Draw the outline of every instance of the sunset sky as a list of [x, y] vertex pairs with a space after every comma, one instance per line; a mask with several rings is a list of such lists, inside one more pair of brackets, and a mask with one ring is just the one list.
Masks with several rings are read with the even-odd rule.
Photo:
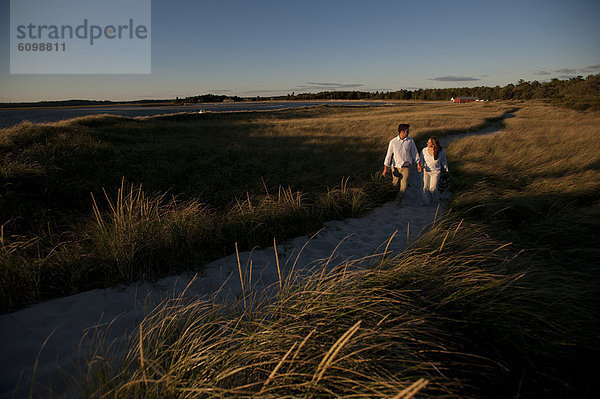
[[151, 10], [151, 74], [123, 75], [93, 74], [71, 75], [10, 74], [10, 0], [0, 0], [0, 102], [78, 99], [122, 100], [175, 98], [207, 93], [246, 96], [267, 96], [330, 90], [391, 91], [403, 89], [506, 85], [522, 79], [539, 81], [600, 73], [600, 3], [596, 0], [493, 1], [311, 0], [196, 0], [153, 0]]

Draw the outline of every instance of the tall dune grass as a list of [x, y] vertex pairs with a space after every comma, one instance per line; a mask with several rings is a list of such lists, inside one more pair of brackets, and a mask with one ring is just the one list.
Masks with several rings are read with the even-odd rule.
[[600, 145], [600, 128], [597, 114], [560, 109], [541, 105], [523, 107], [514, 118], [506, 119], [506, 130], [503, 135], [489, 139], [472, 137], [451, 144], [448, 150], [449, 159], [453, 160], [454, 185], [459, 191], [453, 202], [454, 208], [458, 210], [475, 208], [467, 214], [479, 220], [488, 220], [502, 226], [503, 233], [512, 240], [525, 241], [530, 245], [560, 252], [586, 250], [586, 261], [600, 261], [600, 253], [594, 249], [600, 241], [600, 234], [594, 226], [600, 222], [600, 153], [596, 150]]
[[[448, 213], [397, 258], [382, 257], [342, 264], [326, 273], [317, 266], [313, 275], [287, 276], [261, 298], [248, 291], [236, 304], [178, 298], [157, 305], [122, 347], [99, 345], [71, 381], [74, 392], [86, 397], [237, 397], [434, 397], [481, 398], [593, 397], [597, 391], [599, 308], [598, 163], [599, 116], [524, 102], [505, 123], [505, 133], [495, 138], [467, 138], [452, 143], [448, 149], [454, 196]], [[225, 205], [206, 204], [198, 199], [145, 194], [138, 185], [146, 179], [133, 179], [133, 186], [120, 185], [115, 194], [95, 195], [95, 211], [62, 235], [27, 237], [2, 236], [3, 279], [31, 290], [43, 288], [44, 275], [55, 268], [54, 283], [78, 270], [79, 283], [64, 284], [71, 289], [106, 278], [122, 265], [124, 276], [182, 267], [212, 254], [231, 251], [234, 240], [250, 244], [289, 232], [315, 227], [324, 218], [358, 215], [387, 196], [386, 184], [373, 175], [372, 163], [379, 169], [381, 151], [390, 136], [363, 132], [392, 129], [399, 119], [410, 121], [416, 138], [471, 130], [502, 115], [498, 107], [478, 104], [473, 107], [442, 106], [426, 110], [417, 106], [357, 110], [327, 108], [231, 116], [180, 115], [149, 119], [161, 126], [143, 139], [168, 143], [164, 128], [181, 129], [176, 137], [197, 140], [194, 126], [202, 126], [206, 134], [223, 134], [229, 140], [241, 131], [261, 144], [271, 143], [277, 152], [293, 143], [309, 158], [280, 157], [267, 149], [239, 176], [231, 177], [239, 168], [224, 170], [225, 183], [253, 180], [250, 171], [256, 168], [259, 187], [229, 198]], [[131, 129], [114, 136], [98, 119], [81, 119], [78, 126], [100, 128], [95, 134], [107, 143], [117, 142], [132, 151], [130, 161], [143, 159], [138, 131], [147, 120], [126, 121], [111, 118], [111, 130], [124, 122]], [[227, 156], [217, 153], [213, 159], [246, 159], [242, 143]], [[279, 172], [264, 177], [265, 165], [273, 165]], [[147, 180], [152, 184], [177, 173], [172, 169], [161, 177]], [[341, 181], [347, 166], [357, 174]], [[289, 173], [303, 167], [307, 175]], [[274, 180], [286, 188], [272, 190]], [[32, 266], [45, 266], [40, 274]]]
[[196, 199], [222, 210], [234, 199], [282, 186], [308, 194], [319, 193], [338, 184], [342, 177], [350, 176], [353, 181], [368, 181], [370, 176], [382, 166], [382, 155], [388, 142], [396, 133], [397, 124], [402, 120], [411, 120], [415, 139], [427, 134], [475, 129], [502, 115], [509, 107], [505, 105], [466, 107], [454, 107], [450, 104], [434, 105], [350, 108], [325, 106], [308, 109], [226, 114], [185, 114], [133, 119], [106, 115], [77, 118], [69, 121], [45, 124], [23, 123], [12, 128], [0, 130], [0, 175], [2, 179], [0, 203], [0, 224], [6, 224], [6, 230], [18, 234], [37, 230], [39, 225], [50, 221], [54, 225], [70, 224], [76, 216], [87, 215], [91, 209], [90, 192], [101, 198], [103, 188], [112, 194], [118, 191], [122, 177], [135, 184], [143, 184], [147, 192], [172, 193], [183, 199]]
[[[81, 371], [85, 377], [72, 389], [92, 397], [451, 397], [592, 397], [596, 392], [599, 317], [598, 312], [598, 180], [587, 179], [597, 173], [597, 154], [586, 151], [598, 138], [598, 116], [544, 107], [523, 105], [498, 138], [469, 138], [453, 143], [448, 150], [455, 194], [451, 210], [397, 258], [370, 259], [371, 267], [347, 262], [325, 274], [318, 268], [306, 278], [287, 278], [288, 283], [272, 288], [278, 294], [257, 298], [250, 294], [235, 307], [211, 301], [191, 302], [182, 297], [159, 305], [141, 324], [126, 347], [105, 357], [100, 350]], [[543, 161], [531, 167], [537, 156]]]
[[[249, 196], [234, 201], [223, 211], [216, 210], [196, 200], [181, 200], [165, 194], [147, 195], [141, 187], [122, 181], [114, 199], [106, 191], [103, 198], [92, 197], [93, 217], [76, 226], [74, 230], [60, 235], [47, 235], [30, 240], [5, 238], [3, 229], [0, 239], [0, 249], [3, 255], [1, 273], [3, 292], [1, 305], [5, 309], [15, 308], [29, 302], [59, 295], [69, 295], [83, 289], [145, 279], [151, 280], [170, 273], [193, 270], [210, 261], [233, 252], [237, 248], [251, 248], [257, 245], [267, 246], [275, 237], [286, 238], [316, 231], [323, 221], [348, 216], [357, 216], [371, 207], [376, 199], [368, 198], [360, 188], [351, 188], [346, 177], [341, 186], [330, 189], [313, 200], [307, 200], [303, 194], [281, 186], [276, 193]], [[375, 178], [369, 185], [378, 187], [382, 196], [390, 191], [386, 182]]]
[[[575, 314], [556, 320], [556, 310], [573, 310], [571, 301], [556, 302], [565, 290], [565, 279], [555, 276], [550, 278], [526, 257], [516, 256], [507, 243], [497, 242], [482, 227], [446, 218], [437, 224], [400, 257], [374, 261], [370, 270], [356, 266], [360, 260], [342, 264], [325, 274], [317, 267], [314, 274], [302, 279], [287, 278], [293, 284], [273, 287], [277, 295], [257, 298], [251, 294], [236, 306], [220, 304], [211, 300], [191, 302], [182, 297], [160, 304], [140, 325], [124, 348], [104, 353], [100, 348], [82, 369], [84, 379], [72, 388], [88, 397], [171, 397], [175, 398], [222, 397], [345, 397], [402, 398], [430, 396], [455, 397], [522, 397], [565, 393], [564, 380], [553, 383], [557, 367], [563, 371], [578, 363], [570, 348], [576, 340], [568, 324], [582, 316]], [[581, 282], [575, 288], [588, 290]]]
[[222, 114], [184, 114], [135, 119], [105, 115], [47, 124], [24, 123], [0, 132], [0, 223], [4, 231], [3, 246], [9, 249], [0, 269], [0, 281], [5, 288], [0, 305], [1, 310], [15, 309], [36, 301], [141, 278], [153, 278], [182, 269], [193, 270], [213, 259], [233, 253], [235, 241], [241, 249], [270, 245], [274, 236], [278, 240], [314, 232], [326, 220], [357, 216], [390, 198], [390, 183], [377, 177], [387, 143], [396, 133], [399, 120], [410, 120], [414, 137], [475, 129], [500, 118], [511, 106], [503, 104], [454, 107], [450, 104], [358, 108], [328, 107], [282, 111]]

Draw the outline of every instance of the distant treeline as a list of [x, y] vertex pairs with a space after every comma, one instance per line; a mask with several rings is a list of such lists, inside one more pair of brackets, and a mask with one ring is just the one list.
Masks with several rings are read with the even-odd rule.
[[0, 103], [0, 108], [80, 106], [125, 104], [136, 105], [172, 104], [179, 105], [195, 103], [240, 102], [244, 101], [283, 100], [291, 101], [296, 100], [404, 100], [447, 101], [454, 97], [477, 97], [483, 100], [514, 100], [547, 99], [557, 105], [582, 110], [600, 110], [600, 74], [596, 74], [585, 77], [579, 76], [564, 80], [555, 78], [550, 81], [541, 83], [537, 81], [529, 82], [521, 79], [518, 83], [492, 87], [486, 86], [454, 88], [364, 92], [366, 91], [326, 91], [315, 93], [288, 94], [287, 96], [269, 97], [246, 97], [206, 94], [168, 100], [140, 100], [120, 102], [109, 101], [87, 100], [45, 101], [33, 103]]
[[117, 102], [108, 100], [88, 100], [73, 99], [69, 100], [44, 101], [36, 102], [5, 103], [0, 103], [0, 108], [15, 108], [38, 107], [66, 107], [70, 106], [72, 107], [95, 106], [106, 106], [126, 104], [131, 105], [150, 105], [157, 104], [172, 103], [174, 100], [144, 100], [122, 101]]
[[288, 94], [287, 96], [267, 97], [244, 97], [207, 94], [176, 99], [175, 104], [195, 103], [255, 101], [268, 100], [304, 101], [309, 100], [406, 100], [447, 101], [454, 97], [477, 97], [483, 100], [514, 100], [547, 99], [558, 105], [581, 110], [600, 110], [600, 74], [586, 76], [587, 78], [580, 76], [564, 80], [555, 78], [548, 82], [541, 83], [537, 81], [532, 82], [521, 80], [516, 84], [509, 84], [503, 87], [499, 86], [491, 87], [487, 86], [437, 89], [427, 89], [367, 92], [363, 91], [326, 91], [315, 93]]
[[101, 105], [109, 105], [114, 104], [112, 101], [84, 100], [71, 99], [73, 100], [44, 101], [32, 103], [31, 102], [13, 103], [0, 103], [0, 107], [9, 108], [34, 107], [53, 107], [76, 106]]
[[247, 99], [236, 96], [215, 95], [211, 94], [203, 94], [205, 95], [192, 96], [181, 99], [178, 96], [175, 101], [176, 104], [195, 103], [203, 103], [224, 102], [231, 101], [235, 102], [248, 101], [251, 99]]
[[600, 74], [590, 75], [585, 79], [581, 76], [565, 80], [553, 79], [548, 82], [541, 83], [537, 81], [530, 82], [521, 80], [516, 84], [510, 84], [502, 87], [498, 86], [492, 87], [483, 86], [473, 87], [438, 89], [428, 89], [366, 92], [358, 91], [330, 91], [315, 93], [292, 94], [277, 98], [289, 100], [315, 100], [319, 99], [340, 100], [414, 100], [447, 101], [454, 97], [477, 97], [483, 100], [509, 100], [548, 99], [558, 104], [577, 109], [593, 109], [600, 110]]

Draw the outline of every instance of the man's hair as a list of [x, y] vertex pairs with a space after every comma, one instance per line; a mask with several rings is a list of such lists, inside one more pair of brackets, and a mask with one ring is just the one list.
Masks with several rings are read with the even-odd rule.
[[401, 123], [402, 124], [399, 124], [398, 128], [398, 132], [404, 131], [408, 131], [410, 127], [410, 125], [409, 124], [405, 124]]

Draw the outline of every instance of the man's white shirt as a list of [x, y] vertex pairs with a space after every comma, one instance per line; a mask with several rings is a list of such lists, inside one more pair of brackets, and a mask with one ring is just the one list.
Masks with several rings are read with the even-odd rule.
[[414, 162], [420, 162], [420, 157], [414, 141], [411, 137], [407, 137], [403, 140], [398, 136], [389, 141], [388, 150], [383, 164], [388, 167], [392, 166], [399, 167], [408, 166]]

